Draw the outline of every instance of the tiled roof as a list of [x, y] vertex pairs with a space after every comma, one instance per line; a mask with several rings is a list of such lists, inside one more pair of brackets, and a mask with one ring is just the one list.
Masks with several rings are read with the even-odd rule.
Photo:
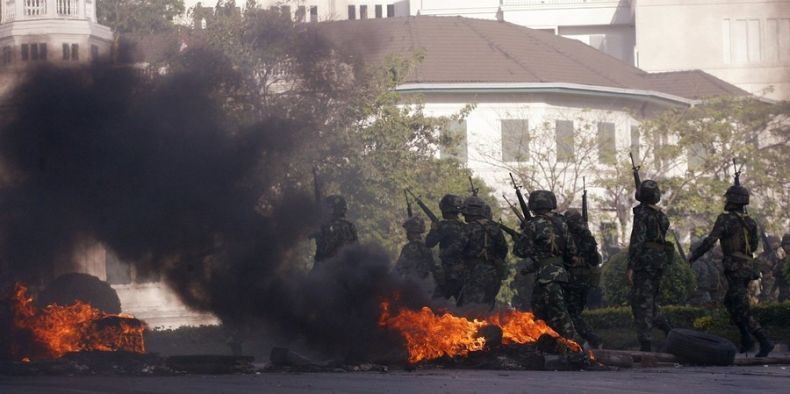
[[692, 99], [746, 93], [738, 88], [701, 71], [651, 74], [575, 40], [505, 22], [455, 17], [414, 16], [410, 17], [328, 22], [319, 24], [319, 28], [337, 45], [349, 50], [365, 61], [380, 61], [390, 54], [409, 55], [420, 52], [424, 57], [414, 73], [406, 78], [405, 83], [565, 83], [624, 89], [652, 90]]

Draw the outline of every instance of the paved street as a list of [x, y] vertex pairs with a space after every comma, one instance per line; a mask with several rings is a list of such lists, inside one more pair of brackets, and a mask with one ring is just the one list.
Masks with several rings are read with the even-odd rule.
[[602, 372], [480, 371], [443, 370], [381, 373], [325, 373], [303, 374], [269, 373], [249, 375], [153, 377], [0, 377], [0, 392], [7, 393], [250, 393], [299, 393], [303, 392], [342, 393], [519, 393], [524, 392], [557, 393], [579, 392], [634, 393], [751, 393], [787, 392], [790, 385], [790, 366], [764, 366], [760, 367], [689, 367], [642, 369]]

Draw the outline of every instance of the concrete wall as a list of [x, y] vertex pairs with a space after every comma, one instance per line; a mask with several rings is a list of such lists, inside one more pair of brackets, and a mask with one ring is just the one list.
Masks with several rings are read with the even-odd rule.
[[701, 69], [750, 92], [760, 95], [764, 89], [773, 86], [775, 90], [766, 96], [775, 99], [790, 99], [790, 0], [757, 1], [753, 0], [639, 0], [636, 4], [636, 32], [637, 66], [647, 71], [655, 72], [691, 69]]

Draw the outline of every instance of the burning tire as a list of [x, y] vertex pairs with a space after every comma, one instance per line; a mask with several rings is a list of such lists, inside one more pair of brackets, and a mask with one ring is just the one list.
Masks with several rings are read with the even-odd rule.
[[730, 341], [724, 338], [710, 334], [688, 329], [673, 329], [669, 334], [666, 340], [666, 351], [691, 364], [704, 365], [717, 365], [722, 366], [731, 365], [734, 361], [736, 350], [735, 345]]
[[50, 283], [40, 294], [36, 303], [41, 307], [51, 304], [66, 305], [70, 305], [79, 300], [90, 304], [94, 307], [108, 313], [116, 314], [121, 312], [121, 303], [116, 291], [107, 283], [94, 276], [81, 273], [69, 273], [60, 276]]

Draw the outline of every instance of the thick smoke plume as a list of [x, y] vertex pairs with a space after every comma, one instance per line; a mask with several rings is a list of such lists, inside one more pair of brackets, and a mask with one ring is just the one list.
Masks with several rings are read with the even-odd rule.
[[0, 192], [0, 251], [5, 279], [35, 281], [71, 268], [75, 251], [87, 242], [100, 242], [142, 272], [159, 273], [189, 306], [217, 314], [224, 322], [234, 324], [259, 320], [304, 338], [319, 349], [353, 357], [369, 357], [373, 344], [385, 346], [391, 337], [377, 328], [380, 297], [396, 293], [414, 306], [425, 302], [388, 273], [389, 261], [384, 251], [374, 246], [354, 247], [310, 275], [294, 269], [296, 248], [315, 227], [320, 216], [308, 188], [292, 186], [283, 172], [299, 159], [304, 144], [315, 142], [315, 127], [308, 122], [265, 116], [245, 124], [230, 115], [206, 72], [184, 72], [150, 80], [131, 70], [96, 65], [79, 69], [41, 69], [34, 72], [11, 95], [0, 132], [3, 183]]

